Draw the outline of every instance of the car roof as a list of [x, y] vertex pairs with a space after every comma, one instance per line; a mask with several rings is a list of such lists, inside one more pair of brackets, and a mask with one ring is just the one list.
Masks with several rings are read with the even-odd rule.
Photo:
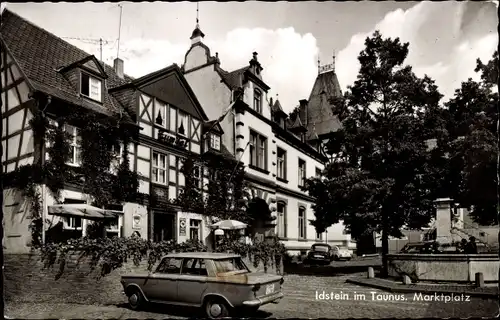
[[172, 258], [192, 258], [211, 259], [216, 260], [232, 258], [238, 258], [242, 256], [236, 254], [230, 253], [226, 253], [204, 252], [181, 252], [179, 253], [170, 253], [164, 256], [165, 259], [165, 257]]

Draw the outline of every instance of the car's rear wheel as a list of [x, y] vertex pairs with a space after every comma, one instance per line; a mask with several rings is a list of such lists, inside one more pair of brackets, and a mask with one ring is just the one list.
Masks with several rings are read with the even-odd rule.
[[129, 305], [132, 310], [138, 310], [143, 307], [144, 302], [144, 298], [142, 294], [139, 289], [134, 288], [133, 287], [128, 294], [128, 301]]
[[229, 317], [229, 307], [227, 303], [222, 299], [218, 298], [209, 298], [206, 302], [204, 307], [206, 316], [210, 319], [218, 319], [222, 318]]

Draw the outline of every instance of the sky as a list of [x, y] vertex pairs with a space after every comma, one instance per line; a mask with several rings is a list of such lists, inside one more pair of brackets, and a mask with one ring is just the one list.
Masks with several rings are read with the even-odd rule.
[[[318, 57], [321, 65], [333, 63], [335, 53], [335, 69], [343, 91], [355, 81], [359, 69], [358, 54], [363, 49], [365, 39], [379, 29], [384, 37], [398, 38], [411, 44], [406, 64], [412, 65], [417, 76], [427, 75], [435, 80], [447, 100], [468, 77], [478, 78], [474, 71], [476, 59], [489, 60], [498, 45], [497, 18], [498, 1], [479, 2], [391, 2], [265, 2], [249, 1], [245, 2], [199, 2], [199, 24], [205, 35], [204, 43], [209, 46], [213, 55], [218, 52], [222, 68], [230, 71], [247, 65], [256, 50], [263, 68], [263, 79], [271, 88], [268, 96], [275, 98], [278, 94], [282, 107], [289, 113], [301, 99], [308, 99], [318, 71]], [[124, 60], [125, 73], [136, 78], [174, 63], [184, 64], [184, 56], [190, 46], [190, 36], [195, 26], [197, 4], [193, 2], [146, 2], [142, 3], [122, 2], [121, 29], [120, 24], [120, 8], [117, 3], [13, 3], [1, 4], [28, 20], [88, 52], [100, 59], [99, 39], [103, 39], [103, 60], [111, 66], [117, 55]]]

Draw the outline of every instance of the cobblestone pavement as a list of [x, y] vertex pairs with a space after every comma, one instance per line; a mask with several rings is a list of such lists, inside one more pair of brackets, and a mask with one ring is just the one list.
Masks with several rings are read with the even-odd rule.
[[[443, 302], [415, 301], [414, 294], [405, 294], [406, 301], [387, 301], [377, 300], [392, 294], [383, 291], [344, 283], [349, 276], [323, 277], [290, 275], [285, 277], [284, 291], [285, 297], [280, 303], [263, 306], [256, 317], [291, 318], [291, 317], [306, 318], [426, 318], [431, 317], [444, 318], [495, 317], [498, 313], [498, 302], [493, 299], [470, 298], [470, 301]], [[183, 309], [161, 306], [153, 306], [142, 312], [133, 311], [122, 305], [117, 306], [65, 304], [21, 304], [12, 302], [6, 305], [6, 315], [12, 318], [38, 319], [51, 318], [69, 319], [74, 318], [112, 318], [116, 319], [139, 318], [189, 318], [197, 316], [196, 310]], [[335, 300], [322, 300], [316, 298], [316, 293], [323, 293], [345, 294]], [[354, 293], [364, 295], [365, 299], [354, 300]]]

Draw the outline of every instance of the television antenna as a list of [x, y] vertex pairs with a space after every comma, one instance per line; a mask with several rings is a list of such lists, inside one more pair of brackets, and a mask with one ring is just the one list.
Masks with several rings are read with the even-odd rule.
[[100, 56], [100, 60], [102, 63], [103, 59], [102, 55], [103, 53], [103, 45], [107, 45], [111, 43], [111, 41], [105, 40], [101, 39], [103, 38], [95, 39], [86, 38], [72, 37], [61, 37], [64, 39], [69, 39], [81, 41], [81, 42], [90, 44], [99, 45]]

